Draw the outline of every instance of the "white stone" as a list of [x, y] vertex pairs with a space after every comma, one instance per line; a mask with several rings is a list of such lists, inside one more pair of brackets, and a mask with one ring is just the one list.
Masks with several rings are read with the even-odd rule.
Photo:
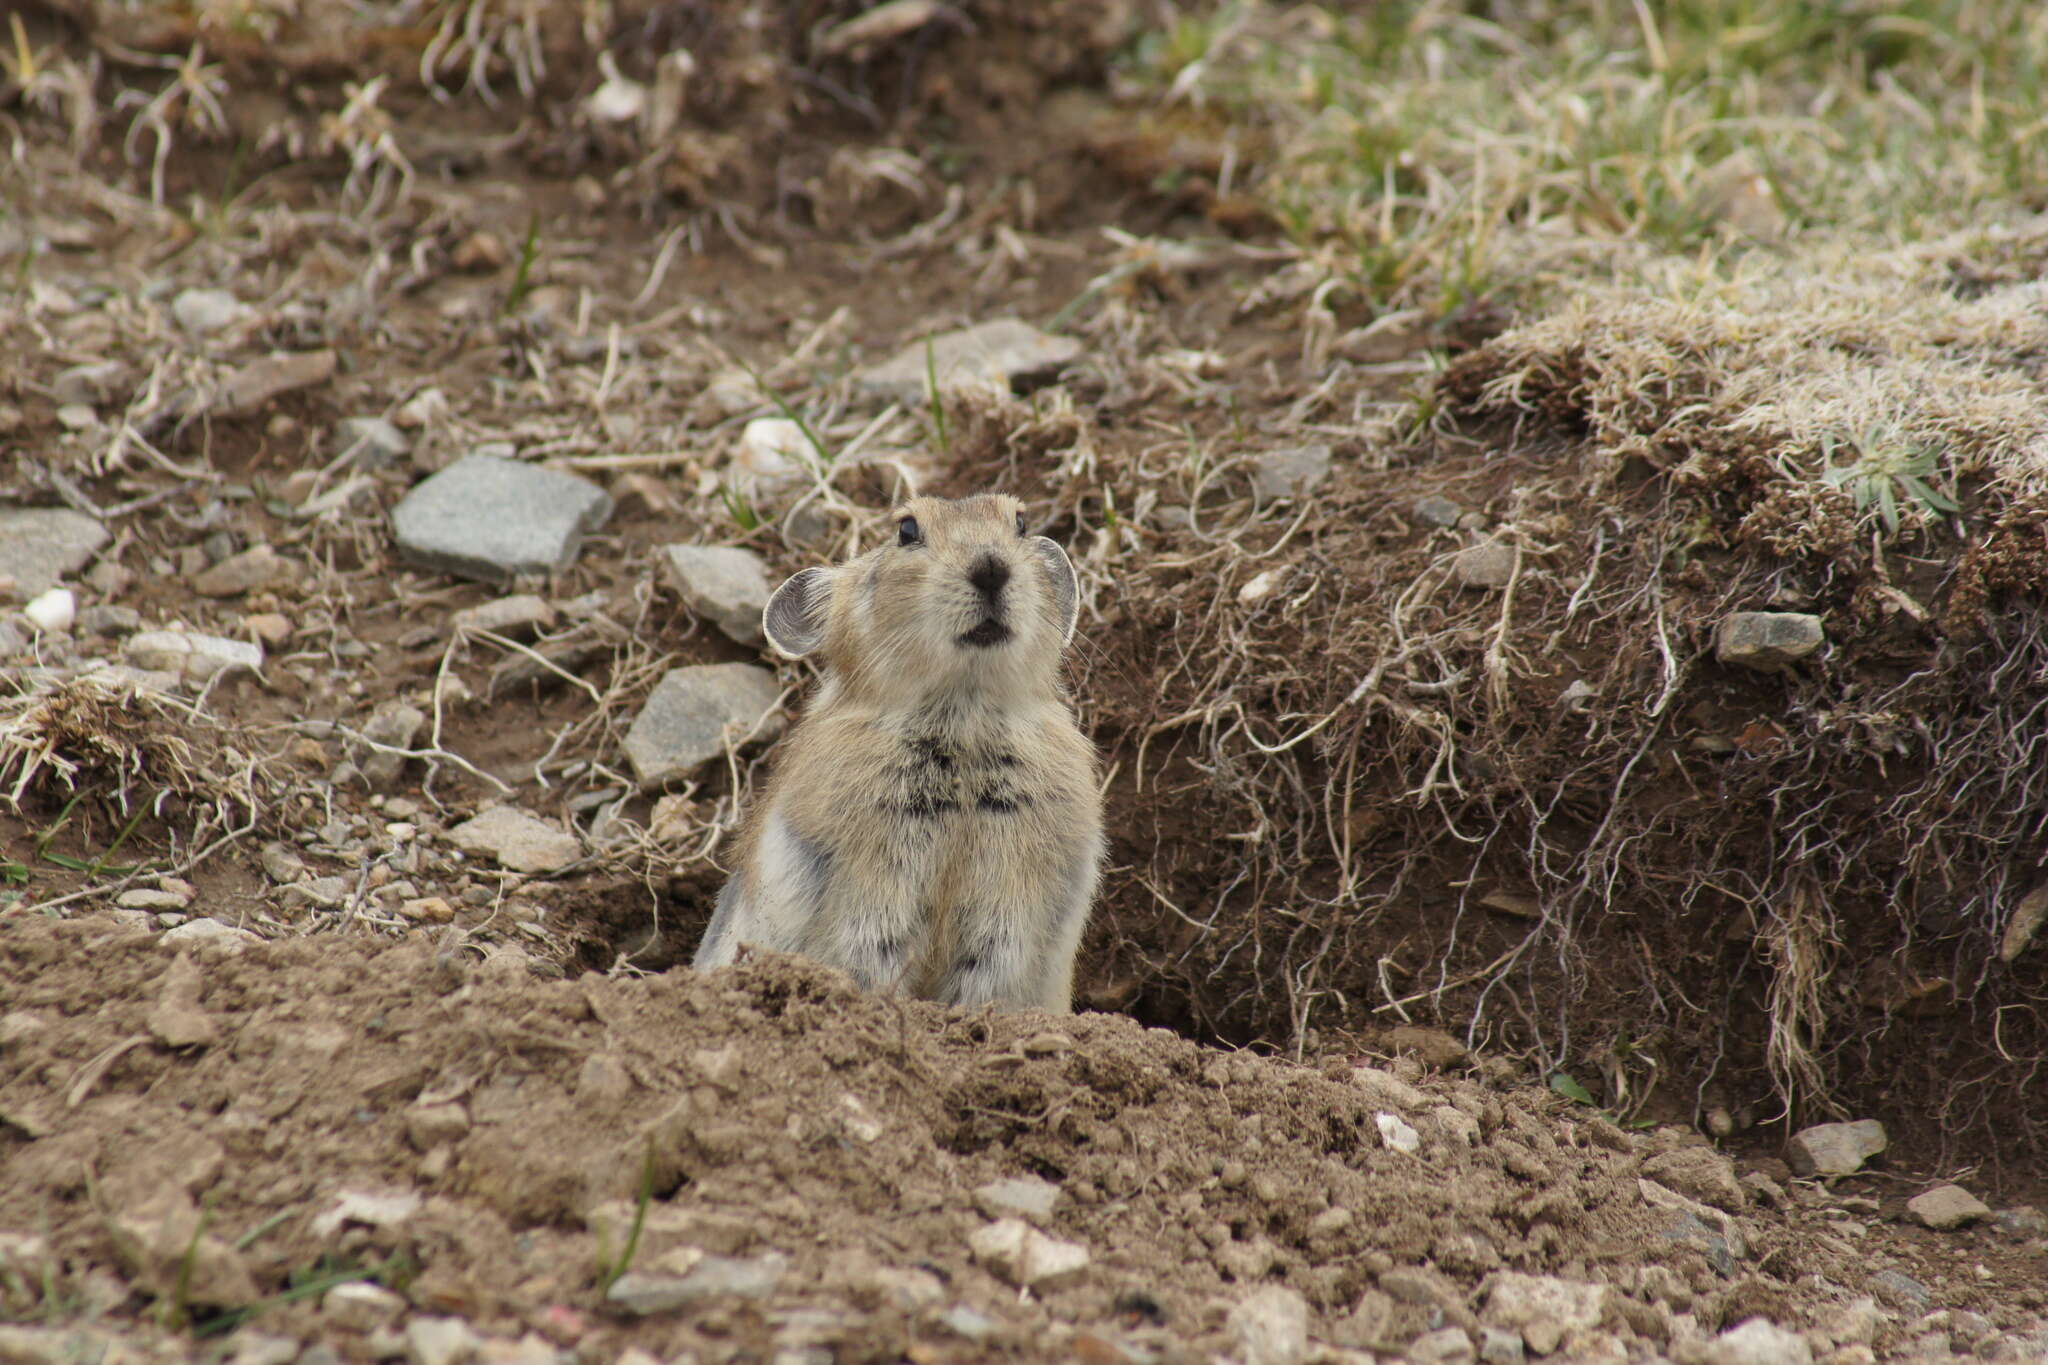
[[251, 316], [252, 310], [237, 299], [231, 292], [221, 289], [187, 289], [177, 295], [171, 305], [171, 312], [178, 325], [187, 331], [201, 336], [210, 335]]
[[1520, 1330], [1530, 1350], [1542, 1356], [1553, 1352], [1568, 1332], [1596, 1327], [1604, 1313], [1608, 1291], [1604, 1285], [1515, 1272], [1501, 1272], [1492, 1279], [1481, 1319], [1490, 1325]]
[[811, 471], [818, 455], [799, 423], [782, 417], [763, 417], [750, 420], [742, 430], [730, 470], [739, 494], [751, 501], [773, 502], [812, 482]]
[[969, 1236], [969, 1249], [975, 1259], [1003, 1279], [1023, 1288], [1049, 1288], [1079, 1275], [1091, 1261], [1090, 1252], [1081, 1245], [1048, 1237], [1019, 1218], [1002, 1218], [983, 1227]]
[[1375, 1123], [1386, 1146], [1394, 1150], [1412, 1154], [1420, 1149], [1420, 1136], [1417, 1130], [1397, 1115], [1387, 1112], [1375, 1113]]
[[317, 1238], [332, 1238], [345, 1224], [356, 1223], [379, 1228], [394, 1229], [402, 1227], [419, 1211], [422, 1201], [418, 1193], [407, 1190], [358, 1190], [342, 1192], [327, 1210], [312, 1220], [311, 1230]]
[[1753, 1317], [1722, 1333], [1706, 1347], [1703, 1357], [1704, 1365], [1812, 1365], [1813, 1358], [1811, 1350], [1802, 1336], [1777, 1326], [1765, 1318]]
[[1007, 389], [1022, 381], [1051, 378], [1082, 355], [1085, 347], [1076, 339], [1046, 334], [1016, 319], [998, 319], [940, 335], [907, 346], [888, 361], [859, 370], [854, 378], [862, 390], [910, 405], [924, 404], [933, 379], [941, 390], [976, 384], [995, 384]]
[[366, 1333], [394, 1322], [406, 1309], [406, 1300], [401, 1296], [369, 1281], [356, 1281], [335, 1286], [324, 1295], [322, 1301], [323, 1315], [341, 1329]]
[[475, 1358], [482, 1341], [468, 1323], [458, 1318], [439, 1318], [417, 1317], [407, 1323], [405, 1330], [405, 1346], [409, 1365], [464, 1365]]
[[252, 643], [197, 633], [169, 631], [140, 632], [129, 639], [125, 647], [126, 656], [139, 667], [178, 675], [190, 682], [204, 682], [219, 675], [239, 670], [261, 673], [265, 655], [260, 647]]
[[159, 940], [161, 947], [174, 948], [181, 946], [205, 944], [226, 952], [238, 952], [245, 948], [262, 942], [261, 937], [251, 931], [226, 924], [212, 918], [198, 917], [164, 932]]
[[1041, 1225], [1051, 1219], [1061, 1194], [1060, 1187], [1038, 1177], [1028, 1175], [995, 1180], [976, 1187], [973, 1194], [976, 1207], [991, 1220], [1015, 1216]]
[[1305, 1298], [1295, 1290], [1279, 1285], [1268, 1285], [1250, 1291], [1229, 1310], [1226, 1328], [1244, 1365], [1296, 1365], [1308, 1357], [1309, 1306]]
[[64, 588], [52, 588], [29, 601], [23, 608], [23, 614], [38, 631], [60, 633], [69, 632], [76, 620], [77, 612], [76, 597], [71, 590]]

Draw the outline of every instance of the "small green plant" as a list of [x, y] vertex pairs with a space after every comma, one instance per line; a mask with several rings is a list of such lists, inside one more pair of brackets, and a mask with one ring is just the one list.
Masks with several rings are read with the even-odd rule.
[[194, 1326], [194, 1335], [205, 1338], [228, 1335], [269, 1309], [308, 1299], [318, 1298], [338, 1285], [368, 1280], [401, 1292], [416, 1268], [403, 1253], [396, 1253], [383, 1261], [363, 1266], [351, 1260], [325, 1257], [313, 1264], [291, 1271], [287, 1288], [246, 1307], [222, 1313]]
[[601, 1233], [598, 1257], [598, 1290], [600, 1297], [604, 1296], [616, 1281], [630, 1269], [641, 1239], [648, 1211], [653, 1199], [655, 1176], [654, 1143], [650, 1136], [644, 1149], [640, 1175], [640, 1184], [633, 1220], [625, 1243], [616, 1259], [611, 1258]]
[[[1852, 439], [1824, 438], [1822, 452], [1829, 465], [1821, 474], [1824, 483], [1849, 492], [1859, 519], [1874, 507], [1889, 533], [1896, 535], [1900, 526], [1900, 501], [1902, 496], [1931, 518], [1959, 513], [1961, 505], [1948, 493], [1934, 486], [1940, 472], [1940, 451], [1930, 447], [1910, 445], [1882, 432], [1866, 432]], [[1856, 456], [1850, 463], [1836, 464], [1836, 456], [1846, 449]]]
[[539, 253], [540, 216], [537, 212], [530, 216], [512, 281], [500, 315], [508, 317], [516, 312], [532, 289], [530, 276]]
[[718, 492], [729, 514], [744, 533], [752, 533], [762, 525], [761, 518], [745, 497], [728, 483], [721, 482]]
[[937, 445], [941, 454], [950, 454], [950, 442], [946, 414], [937, 378], [935, 354], [931, 338], [927, 336], [925, 344], [925, 360], [927, 397]]

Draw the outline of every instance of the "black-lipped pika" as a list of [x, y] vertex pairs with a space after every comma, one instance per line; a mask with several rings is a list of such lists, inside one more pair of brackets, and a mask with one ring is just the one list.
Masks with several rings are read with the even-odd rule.
[[957, 501], [916, 497], [897, 510], [889, 540], [843, 565], [802, 570], [774, 592], [762, 620], [769, 643], [789, 657], [821, 656], [824, 674], [800, 725], [783, 741], [772, 779], [754, 805], [694, 965], [700, 969], [730, 963], [741, 944], [797, 953], [846, 970], [866, 987], [953, 1003], [1070, 1010], [1074, 961], [1104, 854], [1095, 751], [1074, 722], [1058, 673], [1078, 612], [1075, 571], [1057, 542], [1029, 534], [1018, 500], [989, 493]]

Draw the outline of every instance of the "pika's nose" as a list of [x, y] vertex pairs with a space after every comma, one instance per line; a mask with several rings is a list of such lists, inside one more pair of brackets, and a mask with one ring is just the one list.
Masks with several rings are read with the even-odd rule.
[[986, 599], [993, 602], [1010, 578], [1011, 571], [1007, 563], [992, 553], [986, 553], [973, 564], [968, 574], [968, 582]]

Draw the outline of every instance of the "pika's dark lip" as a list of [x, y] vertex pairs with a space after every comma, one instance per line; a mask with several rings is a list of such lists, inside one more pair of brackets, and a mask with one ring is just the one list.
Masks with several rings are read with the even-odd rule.
[[958, 637], [958, 643], [980, 648], [992, 647], [1006, 642], [1011, 638], [1011, 630], [998, 619], [988, 618]]

